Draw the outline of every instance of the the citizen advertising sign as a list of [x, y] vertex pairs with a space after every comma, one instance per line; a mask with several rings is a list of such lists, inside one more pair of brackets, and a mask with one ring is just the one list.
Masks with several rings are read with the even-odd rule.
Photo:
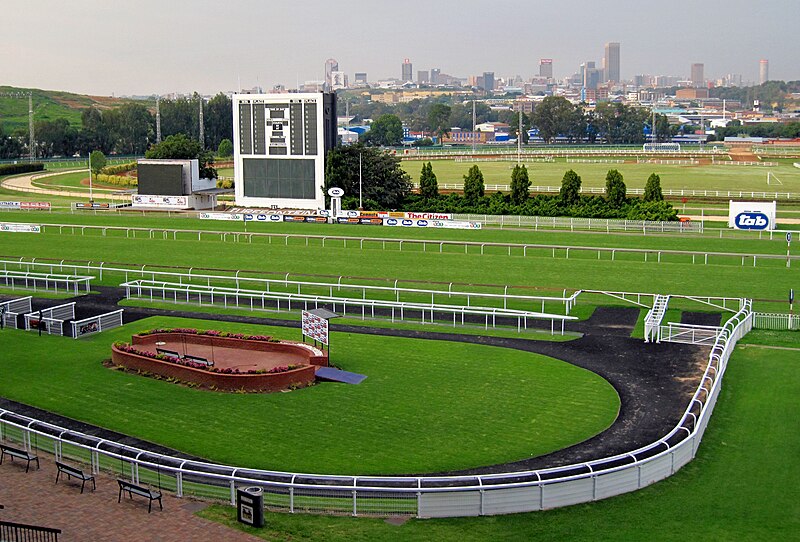
[[775, 229], [776, 225], [776, 202], [738, 202], [730, 201], [729, 210], [729, 227], [742, 230], [768, 230]]
[[481, 229], [482, 225], [480, 222], [457, 221], [447, 220], [432, 220], [420, 219], [414, 220], [412, 219], [388, 218], [383, 220], [384, 225], [389, 226], [412, 227], [432, 228], [453, 229]]

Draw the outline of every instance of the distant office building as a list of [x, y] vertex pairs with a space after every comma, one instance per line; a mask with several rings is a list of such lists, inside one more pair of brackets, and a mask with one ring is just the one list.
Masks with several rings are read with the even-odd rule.
[[411, 62], [407, 57], [402, 64], [402, 72], [401, 81], [406, 82], [413, 81], [413, 67]]
[[325, 82], [329, 90], [332, 86], [332, 73], [339, 71], [338, 62], [336, 59], [330, 58], [325, 61]]
[[430, 78], [429, 80], [430, 84], [435, 85], [440, 84], [440, 78], [441, 70], [438, 68], [432, 68], [430, 71]]
[[429, 72], [426, 70], [421, 70], [423, 71], [418, 71], [417, 79], [417, 83], [421, 85], [426, 84], [429, 82]]
[[759, 83], [762, 84], [766, 83], [769, 79], [769, 61], [766, 59], [761, 59], [759, 63]]
[[595, 61], [588, 61], [581, 65], [582, 83], [583, 88], [592, 90], [597, 89], [600, 82], [600, 72], [596, 67]]
[[493, 91], [495, 87], [495, 83], [494, 72], [484, 72], [482, 78], [483, 83], [482, 88], [488, 92]]
[[318, 209], [324, 207], [324, 167], [326, 154], [336, 143], [337, 131], [336, 94], [318, 93], [268, 94], [233, 94], [235, 200], [237, 205], [264, 208], [276, 207], [299, 209]]
[[699, 87], [703, 86], [705, 81], [704, 72], [704, 63], [693, 63], [691, 66], [691, 75], [690, 79], [694, 87]]
[[367, 73], [365, 72], [356, 72], [355, 75], [355, 83], [360, 84], [366, 85], [367, 83]]
[[616, 42], [610, 42], [605, 44], [604, 67], [604, 78], [606, 81], [617, 82], [621, 82], [620, 69], [620, 43]]
[[337, 90], [344, 89], [348, 88], [348, 77], [345, 72], [341, 71], [335, 71], [331, 73], [329, 89], [333, 90]]
[[552, 59], [540, 59], [539, 72], [539, 76], [549, 79], [553, 79], [553, 63]]

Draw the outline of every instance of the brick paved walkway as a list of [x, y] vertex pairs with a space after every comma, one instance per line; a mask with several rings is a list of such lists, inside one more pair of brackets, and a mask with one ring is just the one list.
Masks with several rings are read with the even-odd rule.
[[0, 511], [0, 520], [30, 524], [62, 529], [59, 541], [67, 542], [141, 540], [170, 542], [222, 540], [236, 542], [251, 542], [259, 539], [246, 534], [195, 516], [193, 512], [203, 507], [203, 503], [186, 499], [179, 499], [165, 491], [163, 499], [164, 510], [160, 511], [155, 501], [152, 514], [147, 513], [147, 500], [139, 496], [117, 504], [118, 486], [114, 477], [103, 474], [97, 475], [97, 490], [93, 493], [89, 482], [84, 494], [80, 494], [80, 482], [66, 480], [64, 475], [55, 486], [56, 469], [53, 458], [40, 454], [41, 469], [37, 471], [34, 464], [30, 472], [25, 474], [25, 463], [17, 460], [13, 464], [7, 456], [0, 468], [0, 503], [6, 507]]

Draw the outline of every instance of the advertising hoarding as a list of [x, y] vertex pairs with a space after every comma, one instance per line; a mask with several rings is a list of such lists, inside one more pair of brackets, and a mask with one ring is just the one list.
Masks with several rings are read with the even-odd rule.
[[738, 202], [730, 200], [729, 205], [729, 218], [728, 225], [732, 228], [746, 230], [770, 230], [776, 228], [776, 202]]
[[328, 320], [304, 310], [302, 313], [302, 334], [310, 338], [323, 344], [328, 345], [329, 341], [329, 327]]

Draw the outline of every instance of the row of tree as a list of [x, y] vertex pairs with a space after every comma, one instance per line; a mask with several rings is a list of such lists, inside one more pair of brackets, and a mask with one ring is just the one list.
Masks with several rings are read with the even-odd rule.
[[[82, 111], [80, 127], [73, 126], [65, 118], [35, 121], [34, 128], [37, 157], [86, 155], [94, 149], [107, 153], [142, 155], [157, 139], [155, 104], [131, 102], [119, 107], [103, 111], [93, 107]], [[199, 119], [200, 97], [196, 95], [191, 98], [181, 98], [173, 100], [160, 100], [161, 131], [162, 138], [177, 134], [182, 134], [199, 141], [200, 129]], [[221, 92], [203, 104], [204, 149], [218, 149], [221, 142], [233, 139], [232, 114], [232, 100]], [[19, 129], [11, 134], [5, 134], [0, 124], [0, 158], [13, 158], [30, 154], [28, 129]]]
[[423, 164], [420, 176], [418, 193], [414, 194], [410, 176], [402, 169], [399, 158], [373, 147], [358, 144], [350, 146], [338, 146], [329, 153], [326, 166], [326, 188], [339, 187], [345, 191], [344, 208], [362, 207], [369, 210], [390, 210], [403, 209], [408, 211], [556, 216], [569, 216], [593, 218], [622, 218], [646, 220], [677, 220], [677, 214], [670, 204], [664, 201], [659, 176], [655, 174], [649, 175], [643, 198], [629, 198], [622, 174], [616, 169], [609, 170], [606, 179], [606, 190], [602, 197], [581, 194], [581, 177], [572, 170], [565, 172], [559, 195], [538, 195], [531, 197], [528, 169], [523, 165], [516, 165], [512, 172], [509, 193], [497, 192], [486, 196], [484, 177], [478, 165], [472, 166], [464, 177], [462, 194], [440, 194], [436, 175], [430, 162]]
[[[538, 132], [538, 136], [548, 143], [556, 141], [619, 144], [640, 144], [649, 140], [653, 122], [650, 110], [618, 103], [607, 102], [598, 104], [594, 110], [587, 111], [579, 104], [573, 104], [565, 98], [553, 96], [546, 98], [536, 106], [530, 115], [522, 114], [522, 141], [528, 143], [528, 129], [535, 128]], [[448, 105], [440, 102], [419, 104], [410, 117], [402, 117], [403, 109], [408, 109], [408, 104], [393, 113], [386, 112], [374, 119], [369, 131], [364, 134], [362, 142], [372, 145], [392, 146], [401, 144], [403, 136], [403, 122], [410, 130], [423, 130], [440, 139], [449, 133], [453, 127], [472, 130], [471, 104]], [[476, 103], [476, 123], [495, 121], [509, 124], [511, 137], [516, 137], [520, 122], [519, 113], [511, 111], [493, 111], [483, 103]], [[679, 127], [670, 125], [666, 116], [658, 114], [655, 121], [655, 132], [657, 141], [667, 141], [678, 132]]]

